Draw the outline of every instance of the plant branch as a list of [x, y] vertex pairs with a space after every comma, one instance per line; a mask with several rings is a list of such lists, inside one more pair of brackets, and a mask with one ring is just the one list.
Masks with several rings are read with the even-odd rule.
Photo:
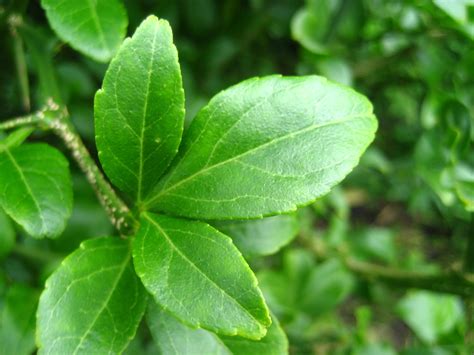
[[[464, 271], [470, 273], [474, 273], [474, 214], [471, 213], [469, 227], [467, 235], [467, 244], [464, 261]], [[466, 333], [466, 342], [469, 344], [474, 344], [474, 330], [472, 326], [470, 326], [474, 324], [474, 297], [464, 299], [466, 309], [467, 327], [468, 331]]]
[[40, 122], [44, 119], [42, 111], [37, 112], [32, 114], [19, 117], [0, 123], [0, 130], [7, 130], [15, 128], [24, 126], [33, 125]]
[[63, 142], [95, 191], [100, 202], [105, 209], [112, 223], [122, 236], [128, 235], [135, 229], [137, 222], [128, 207], [115, 192], [95, 163], [76, 130], [72, 124], [66, 109], [61, 107], [50, 100], [46, 107], [42, 110], [30, 115], [13, 119], [0, 124], [0, 129], [9, 129], [27, 125], [36, 125], [40, 128], [45, 129], [51, 129]]
[[465, 271], [470, 273], [474, 273], [474, 214], [473, 216], [472, 214], [467, 237], [467, 245], [465, 254], [464, 267]]
[[[432, 273], [415, 272], [358, 260], [352, 257], [346, 255], [347, 253], [340, 252], [333, 256], [341, 259], [349, 270], [367, 281], [376, 281], [383, 282], [396, 287], [424, 289], [433, 291], [458, 295], [469, 298], [474, 298], [474, 274], [469, 272], [451, 271]], [[319, 259], [325, 260], [331, 257], [330, 255], [312, 240], [309, 236], [301, 236], [300, 241]]]
[[390, 267], [382, 266], [376, 264], [360, 261], [352, 258], [344, 259], [347, 268], [361, 277], [369, 281], [381, 281], [397, 287], [425, 289], [438, 292], [455, 294], [466, 297], [474, 297], [474, 275], [455, 271], [438, 273], [424, 273], [402, 270]]

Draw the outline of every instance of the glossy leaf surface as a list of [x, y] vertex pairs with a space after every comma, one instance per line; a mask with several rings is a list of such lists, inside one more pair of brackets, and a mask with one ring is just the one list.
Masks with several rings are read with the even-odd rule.
[[68, 162], [60, 152], [45, 144], [28, 144], [12, 149], [4, 149], [0, 154], [0, 204], [8, 215], [25, 229], [27, 233], [37, 238], [58, 236], [64, 229], [72, 209], [72, 190]]
[[156, 344], [163, 354], [187, 355], [196, 354], [218, 355], [231, 354], [237, 355], [258, 354], [278, 355], [288, 353], [288, 342], [284, 333], [275, 317], [272, 317], [272, 324], [268, 329], [266, 336], [260, 340], [256, 341], [239, 337], [219, 336], [203, 329], [194, 329], [184, 324], [155, 304], [150, 304], [147, 314], [147, 321]]
[[146, 206], [154, 210], [185, 217], [209, 219], [237, 219], [253, 218], [293, 211], [299, 206], [306, 204], [325, 194], [351, 171], [368, 145], [373, 139], [377, 124], [371, 105], [366, 98], [349, 89], [316, 76], [302, 77], [271, 77], [250, 79], [218, 94], [198, 114], [186, 134], [177, 161], [147, 200]]
[[205, 223], [185, 220], [145, 213], [141, 220], [141, 227], [134, 241], [133, 254], [136, 271], [145, 286], [159, 304], [183, 321], [192, 326], [205, 328], [221, 334], [243, 336], [255, 339], [263, 338], [270, 323], [268, 311], [260, 291], [257, 286], [257, 280], [240, 253], [229, 238]]
[[124, 191], [131, 194], [138, 203], [146, 193], [156, 182], [177, 152], [183, 128], [184, 116], [184, 95], [177, 53], [172, 41], [172, 33], [168, 22], [150, 15], [138, 28], [132, 38], [125, 41], [106, 73], [102, 88], [97, 93], [95, 99], [95, 113], [96, 141], [102, 166], [111, 180]]
[[42, 0], [41, 5], [45, 9], [48, 20], [55, 33], [63, 40], [82, 53], [99, 61], [108, 61], [115, 53], [120, 44], [124, 38], [128, 21], [126, 12], [122, 4], [119, 0], [86, 0], [82, 1], [72, 0]]
[[130, 243], [121, 239], [108, 237], [89, 240], [81, 244], [80, 248], [67, 257], [59, 267], [46, 282], [45, 290], [41, 297], [37, 316], [38, 336], [38, 345], [42, 354], [68, 354], [119, 353], [123, 351], [134, 336], [146, 306], [146, 293], [135, 273], [131, 261]]

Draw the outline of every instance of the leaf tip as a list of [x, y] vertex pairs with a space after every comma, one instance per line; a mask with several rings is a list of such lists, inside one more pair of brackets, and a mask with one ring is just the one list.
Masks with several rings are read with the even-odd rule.
[[159, 18], [155, 15], [149, 15], [143, 22], [142, 24], [149, 24], [154, 26], [158, 26], [162, 25], [166, 27], [171, 31], [171, 27], [169, 23], [166, 19]]
[[161, 20], [155, 15], [151, 14], [152, 15], [147, 16], [145, 20], [144, 21], [144, 22], [148, 22], [152, 23], [153, 22], [157, 23]]

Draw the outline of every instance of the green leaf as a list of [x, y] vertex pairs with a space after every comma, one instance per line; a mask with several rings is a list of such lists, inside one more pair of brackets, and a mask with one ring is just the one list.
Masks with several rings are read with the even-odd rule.
[[455, 168], [455, 173], [456, 179], [455, 186], [455, 190], [458, 198], [464, 206], [465, 210], [469, 212], [474, 212], [474, 166], [462, 163], [459, 163]]
[[368, 227], [358, 230], [352, 231], [349, 241], [352, 251], [352, 255], [364, 260], [389, 263], [390, 264], [395, 264], [397, 256], [397, 248], [395, 239], [396, 233], [395, 229], [376, 227]]
[[147, 321], [156, 344], [163, 354], [189, 355], [194, 354], [228, 354], [241, 355], [254, 354], [279, 355], [288, 353], [288, 342], [286, 336], [275, 317], [272, 315], [272, 324], [269, 328], [265, 337], [257, 341], [239, 337], [219, 336], [211, 332], [201, 329], [194, 329], [185, 325], [157, 305], [150, 303], [147, 314]]
[[61, 265], [46, 282], [45, 290], [41, 295], [37, 317], [38, 331], [37, 337], [40, 353], [64, 354], [121, 353], [135, 335], [136, 330], [146, 308], [146, 293], [135, 273], [131, 261], [131, 253], [128, 241], [117, 238], [106, 237], [86, 241], [74, 252], [63, 261]]
[[456, 22], [460, 25], [460, 29], [467, 33], [474, 40], [474, 22], [472, 16], [472, 9], [474, 6], [474, 0], [434, 0], [434, 4], [438, 6], [442, 10]]
[[434, 4], [436, 5], [445, 12], [451, 17], [459, 23], [463, 24], [469, 21], [468, 6], [474, 6], [474, 1], [470, 0], [455, 0], [457, 1], [449, 0], [433, 0]]
[[288, 354], [288, 341], [284, 332], [275, 316], [272, 316], [272, 323], [267, 332], [266, 336], [258, 341], [247, 339], [240, 337], [220, 336], [219, 338], [223, 341], [227, 348], [231, 350], [232, 353], [236, 355], [259, 354], [275, 355]]
[[102, 89], [97, 92], [95, 99], [95, 112], [96, 140], [100, 159], [104, 169], [114, 184], [132, 195], [138, 203], [156, 182], [176, 154], [181, 138], [184, 121], [184, 94], [176, 49], [172, 41], [172, 31], [167, 21], [150, 16], [138, 28], [132, 38], [125, 41], [106, 73]]
[[220, 334], [244, 336], [253, 339], [259, 339], [264, 336], [271, 320], [254, 275], [242, 256], [229, 238], [203, 222], [191, 221], [145, 213], [141, 220], [141, 227], [134, 241], [133, 254], [136, 271], [145, 286], [159, 304], [190, 326], [205, 328]]
[[234, 243], [245, 257], [252, 257], [262, 255], [270, 255], [275, 253], [290, 242], [296, 235], [298, 231], [298, 221], [295, 215], [280, 215], [257, 220], [241, 221], [223, 221], [213, 223], [216, 228], [225, 234], [231, 237]]
[[231, 353], [215, 334], [203, 329], [194, 329], [185, 325], [175, 318], [154, 302], [150, 302], [148, 308], [146, 318], [152, 335], [156, 345], [162, 354], [171, 355], [187, 355], [195, 354], [218, 355], [230, 355]]
[[248, 80], [218, 94], [200, 112], [192, 123], [184, 138], [182, 147], [174, 165], [153, 191], [145, 205], [153, 210], [185, 217], [208, 219], [239, 219], [253, 218], [293, 211], [299, 206], [307, 204], [326, 193], [339, 182], [356, 166], [361, 155], [374, 137], [377, 122], [372, 112], [372, 106], [366, 98], [349, 89], [316, 76], [302, 77], [289, 77], [272, 76]]
[[35, 348], [35, 316], [38, 299], [38, 295], [37, 291], [21, 284], [14, 284], [8, 291], [6, 295], [6, 299], [1, 313], [0, 324], [0, 353], [3, 354], [27, 355], [32, 353]]
[[331, 2], [328, 0], [318, 0], [316, 1], [310, 1], [307, 7], [300, 9], [294, 16], [291, 22], [291, 32], [293, 39], [300, 43], [304, 48], [313, 53], [320, 54], [328, 53], [324, 43], [324, 37], [328, 30], [331, 18]]
[[291, 248], [283, 254], [282, 270], [264, 269], [258, 273], [258, 279], [268, 304], [277, 315], [292, 318], [299, 312], [306, 314], [321, 314], [343, 300], [351, 289], [352, 281], [347, 273], [335, 259], [317, 266], [311, 252], [305, 249], [299, 249]]
[[328, 57], [322, 59], [317, 62], [316, 66], [319, 73], [331, 80], [348, 86], [352, 85], [353, 79], [353, 75], [352, 70], [348, 62], [341, 58], [335, 57]]
[[108, 61], [115, 53], [124, 38], [128, 21], [126, 12], [121, 2], [117, 0], [86, 0], [82, 1], [72, 0], [42, 0], [41, 4], [45, 11], [49, 22], [56, 34], [63, 40], [82, 53], [98, 61]]
[[297, 297], [298, 303], [302, 309], [308, 314], [315, 315], [320, 315], [332, 310], [346, 299], [354, 287], [354, 279], [351, 273], [345, 269], [342, 263], [336, 259], [330, 259], [314, 268], [309, 275], [300, 293]]
[[15, 232], [11, 222], [7, 216], [1, 208], [0, 211], [0, 260], [10, 252], [14, 246], [15, 240]]
[[403, 320], [405, 321], [418, 337], [426, 343], [431, 344], [435, 343], [441, 336], [446, 334], [453, 330], [456, 325], [463, 322], [464, 315], [461, 302], [458, 297], [449, 295], [441, 294], [425, 291], [413, 291], [405, 296], [399, 303], [397, 307], [398, 312]]
[[[392, 345], [380, 343], [370, 343], [368, 344], [355, 344], [351, 352], [351, 355], [395, 355], [399, 354], [392, 346]], [[423, 353], [425, 355], [429, 354]], [[442, 354], [436, 353], [438, 355]], [[406, 354], [403, 352], [404, 355]]]
[[0, 204], [8, 215], [25, 229], [27, 233], [37, 238], [58, 236], [64, 229], [72, 210], [72, 186], [68, 166], [68, 162], [59, 151], [45, 144], [26, 144], [13, 149], [4, 149], [0, 154]]
[[88, 182], [85, 176], [78, 175], [73, 175], [74, 203], [72, 213], [67, 225], [60, 238], [54, 240], [54, 250], [65, 255], [69, 254], [79, 247], [80, 243], [86, 239], [111, 235], [114, 233], [114, 229], [108, 216], [107, 213], [97, 200], [95, 192], [93, 188]]

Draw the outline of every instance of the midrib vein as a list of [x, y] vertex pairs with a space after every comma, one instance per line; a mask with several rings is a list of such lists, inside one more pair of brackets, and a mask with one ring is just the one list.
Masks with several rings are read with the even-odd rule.
[[30, 196], [38, 212], [38, 214], [40, 218], [42, 226], [41, 227], [41, 231], [42, 233], [46, 225], [39, 203], [36, 199], [31, 189], [21, 168], [18, 164], [16, 160], [7, 147], [6, 149], [5, 147], [5, 151], [15, 168], [18, 172], [20, 176], [21, 180], [26, 188], [28, 193]]
[[91, 15], [97, 30], [102, 43], [105, 48], [109, 53], [110, 55], [111, 51], [110, 48], [107, 43], [105, 39], [105, 36], [101, 26], [92, 0], [87, 0], [90, 9]]
[[146, 125], [146, 121], [148, 106], [149, 96], [150, 90], [152, 69], [154, 58], [156, 42], [158, 28], [155, 28], [151, 50], [151, 56], [150, 61], [148, 66], [147, 79], [147, 87], [145, 96], [145, 100], [142, 119], [142, 124], [140, 134], [139, 169], [138, 176], [137, 199], [137, 203], [141, 203], [142, 193], [142, 188], [143, 168], [144, 162], [143, 158], [144, 142], [144, 136]]
[[86, 338], [102, 313], [107, 306], [124, 272], [132, 254], [129, 251], [128, 254], [124, 261], [120, 266], [120, 270], [117, 275], [117, 277], [111, 287], [108, 295], [104, 302], [97, 313], [97, 314], [84, 334], [81, 338], [72, 355], [76, 355], [81, 347], [83, 342]]
[[312, 125], [304, 128], [284, 135], [270, 141], [264, 143], [256, 147], [225, 160], [210, 166], [208, 166], [185, 178], [162, 190], [156, 195], [145, 203], [147, 207], [162, 196], [197, 176], [204, 174], [206, 172], [233, 161], [264, 148], [272, 145], [288, 138], [296, 136], [317, 129], [333, 125], [345, 123], [353, 119], [367, 117], [373, 117], [373, 113], [366, 113], [364, 114], [359, 114], [345, 117], [344, 119], [332, 121], [320, 124]]
[[144, 217], [155, 226], [158, 227], [157, 228], [165, 238], [172, 249], [176, 251], [186, 262], [190, 264], [192, 268], [193, 268], [206, 279], [215, 287], [228, 297], [235, 304], [260, 325], [260, 321], [254, 316], [242, 305], [233, 297], [224, 290], [205, 274], [202, 270], [197, 267], [197, 265], [178, 249], [169, 236], [160, 225], [159, 223], [154, 220], [145, 213]]

